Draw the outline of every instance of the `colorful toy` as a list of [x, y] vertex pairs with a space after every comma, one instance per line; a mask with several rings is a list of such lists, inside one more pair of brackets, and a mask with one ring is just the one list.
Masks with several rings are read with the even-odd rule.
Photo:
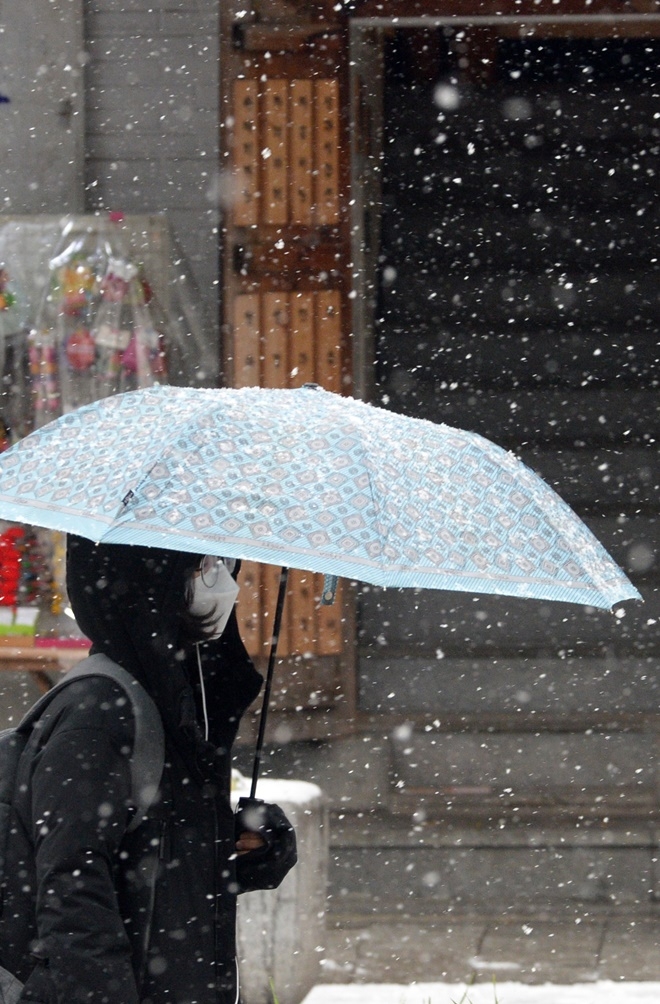
[[3, 417], [0, 414], [0, 453], [5, 451], [11, 446], [10, 431]]
[[95, 292], [97, 280], [89, 264], [81, 258], [74, 258], [71, 262], [60, 266], [55, 273], [53, 284], [52, 296], [64, 315], [69, 316], [76, 316], [91, 303]]
[[36, 605], [49, 590], [50, 576], [46, 560], [42, 552], [36, 533], [28, 527], [12, 526], [0, 535], [0, 606], [11, 607]]
[[87, 370], [93, 365], [96, 357], [96, 349], [94, 340], [86, 327], [80, 325], [67, 339], [65, 351], [68, 364], [72, 370], [79, 372]]
[[8, 289], [9, 279], [9, 274], [5, 268], [0, 268], [0, 311], [8, 310], [8, 309], [16, 304], [16, 296]]
[[57, 378], [57, 363], [56, 354], [51, 335], [41, 335], [34, 332], [30, 334], [28, 351], [30, 374], [32, 382], [33, 397], [35, 412], [35, 426], [39, 427], [60, 414], [60, 397]]

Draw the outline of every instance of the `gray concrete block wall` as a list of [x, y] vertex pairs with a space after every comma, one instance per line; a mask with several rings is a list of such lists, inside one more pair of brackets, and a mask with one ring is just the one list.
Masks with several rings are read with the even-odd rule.
[[504, 913], [519, 910], [560, 909], [576, 903], [620, 906], [632, 910], [647, 911], [653, 899], [657, 880], [654, 847], [649, 838], [644, 846], [632, 847], [595, 847], [557, 846], [547, 843], [540, 847], [467, 846], [460, 848], [417, 849], [390, 847], [342, 848], [340, 853], [331, 852], [330, 888], [332, 911], [343, 912], [425, 913], [451, 908], [488, 913]]
[[603, 656], [564, 658], [540, 657], [534, 654], [525, 657], [509, 656], [505, 653], [472, 658], [435, 656], [431, 653], [399, 655], [376, 652], [361, 659], [359, 671], [360, 709], [369, 712], [423, 713], [430, 709], [439, 714], [512, 713], [530, 715], [600, 715], [604, 718], [633, 713], [654, 714], [660, 700], [660, 662], [656, 659]]
[[[301, 780], [317, 784], [323, 791], [331, 811], [365, 812], [388, 803], [391, 791], [391, 743], [387, 736], [364, 734], [320, 742], [292, 742], [279, 745], [266, 743], [261, 766], [260, 778], [272, 778]], [[253, 746], [240, 744], [234, 750], [234, 766], [246, 776], [251, 776], [253, 764]]]
[[219, 304], [218, 267], [218, 142], [219, 120], [219, 6], [216, 0], [84, 0], [86, 111], [86, 208], [90, 210], [119, 210], [127, 213], [166, 212], [200, 291], [210, 338], [217, 343]]
[[22, 0], [18, 3], [0, 3], [0, 92], [3, 98], [0, 108], [0, 213], [21, 214], [80, 212], [83, 207], [83, 147], [84, 143], [82, 69], [82, 0], [69, 0], [65, 3], [46, 3], [42, 0]]
[[654, 793], [658, 789], [657, 766], [657, 736], [652, 733], [552, 733], [524, 734], [444, 733], [430, 734], [401, 729], [393, 735], [393, 770], [398, 784], [405, 788], [421, 785], [436, 785], [439, 791], [475, 787], [488, 791], [543, 796], [563, 792], [565, 797], [579, 799], [584, 791], [620, 792], [623, 787], [633, 791]]

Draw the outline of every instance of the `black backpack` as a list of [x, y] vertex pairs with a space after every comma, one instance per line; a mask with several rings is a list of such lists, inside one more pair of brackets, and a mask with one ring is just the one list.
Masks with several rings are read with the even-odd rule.
[[[144, 688], [124, 669], [102, 654], [96, 654], [83, 660], [32, 706], [17, 726], [0, 732], [0, 916], [9, 877], [5, 872], [8, 851], [12, 837], [17, 834], [13, 805], [16, 778], [20, 758], [35, 723], [54, 697], [69, 684], [85, 676], [102, 676], [110, 678], [124, 690], [132, 708], [135, 724], [135, 738], [131, 760], [131, 803], [137, 810], [128, 828], [129, 833], [143, 821], [158, 791], [164, 763], [164, 736], [161, 718], [154, 702]], [[20, 996], [22, 985], [18, 979], [0, 964], [0, 1004], [13, 1004]]]

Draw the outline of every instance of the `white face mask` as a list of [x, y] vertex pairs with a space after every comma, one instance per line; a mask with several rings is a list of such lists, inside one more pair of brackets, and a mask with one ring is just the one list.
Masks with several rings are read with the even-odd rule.
[[208, 555], [203, 560], [199, 569], [194, 575], [192, 582], [192, 600], [189, 608], [191, 613], [204, 617], [214, 616], [215, 621], [213, 634], [207, 637], [216, 639], [222, 635], [237, 598], [239, 589], [231, 574], [236, 563], [234, 559], [225, 559]]

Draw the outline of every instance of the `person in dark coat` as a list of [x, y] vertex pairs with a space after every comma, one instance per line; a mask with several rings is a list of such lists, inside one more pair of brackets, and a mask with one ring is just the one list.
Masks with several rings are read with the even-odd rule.
[[21, 1000], [55, 1004], [234, 1004], [239, 998], [235, 943], [236, 896], [242, 890], [275, 887], [296, 861], [295, 834], [279, 807], [266, 805], [266, 820], [257, 832], [235, 832], [235, 818], [230, 805], [231, 749], [243, 713], [259, 692], [262, 682], [240, 640], [233, 602], [222, 636], [197, 644], [214, 633], [214, 617], [195, 613], [195, 583], [203, 568], [203, 556], [127, 545], [99, 545], [75, 536], [68, 539], [67, 586], [71, 605], [81, 629], [92, 642], [92, 653], [102, 652], [132, 674], [152, 696], [162, 716], [167, 746], [160, 794], [144, 822], [127, 834], [131, 816], [129, 759], [134, 737], [133, 715], [121, 689], [111, 680], [95, 677], [74, 682], [51, 702], [30, 739], [22, 761], [17, 814], [34, 841], [36, 874], [22, 874], [23, 889], [34, 898], [37, 927], [24, 932], [27, 911], [13, 907], [17, 945], [27, 934], [31, 939], [31, 958], [11, 959], [25, 985]]

